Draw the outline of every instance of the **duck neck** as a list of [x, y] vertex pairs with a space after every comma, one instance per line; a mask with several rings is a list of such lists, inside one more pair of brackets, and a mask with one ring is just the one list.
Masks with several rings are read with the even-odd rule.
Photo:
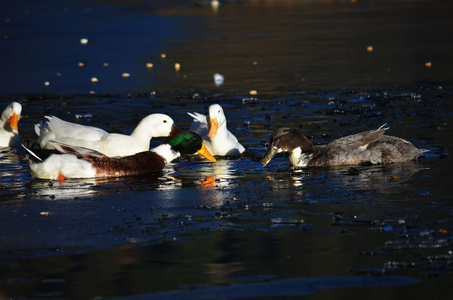
[[150, 139], [154, 136], [153, 135], [149, 130], [150, 126], [145, 126], [147, 125], [143, 123], [143, 119], [137, 126], [134, 130], [130, 135], [131, 136], [143, 139]]
[[149, 151], [152, 151], [156, 153], [162, 157], [166, 160], [166, 164], [170, 163], [172, 161], [177, 158], [181, 156], [179, 152], [173, 150], [169, 144], [162, 144]]
[[290, 163], [293, 166], [302, 167], [306, 167], [313, 157], [313, 153], [303, 153], [301, 147], [297, 147], [291, 152], [289, 157]]
[[225, 140], [227, 137], [228, 131], [225, 123], [221, 123], [218, 125], [218, 129], [216, 135], [210, 139], [212, 139]]

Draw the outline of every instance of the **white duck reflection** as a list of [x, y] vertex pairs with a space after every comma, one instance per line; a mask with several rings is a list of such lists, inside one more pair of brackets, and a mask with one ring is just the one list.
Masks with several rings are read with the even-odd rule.
[[28, 168], [25, 163], [21, 159], [22, 155], [20, 150], [17, 148], [0, 148], [0, 187], [5, 188], [4, 191], [7, 193], [14, 191], [23, 190], [25, 181], [29, 176]]
[[117, 193], [126, 190], [140, 191], [149, 190], [157, 190], [163, 182], [174, 181], [173, 179], [169, 179], [161, 173], [156, 173], [145, 176], [137, 177], [133, 176], [123, 177], [101, 178], [71, 179], [64, 181], [53, 181], [36, 179], [32, 179], [30, 183], [30, 187], [33, 192], [33, 196], [43, 199], [56, 200], [75, 199], [91, 197], [108, 194]]

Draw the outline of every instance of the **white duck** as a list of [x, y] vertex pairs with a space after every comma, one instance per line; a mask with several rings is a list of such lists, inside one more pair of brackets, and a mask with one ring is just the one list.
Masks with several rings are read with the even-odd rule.
[[1, 116], [0, 133], [0, 147], [19, 147], [21, 143], [20, 142], [20, 138], [18, 128], [18, 123], [21, 115], [22, 107], [20, 103], [16, 102], [12, 102], [6, 107]]
[[179, 132], [179, 128], [175, 127], [173, 119], [166, 114], [152, 114], [142, 119], [136, 128], [130, 135], [126, 135], [117, 133], [109, 133], [99, 128], [64, 121], [54, 116], [45, 116], [46, 119], [35, 125], [35, 131], [38, 136], [38, 144], [44, 149], [53, 149], [52, 141], [69, 145], [83, 147], [97, 151], [111, 157], [132, 155], [140, 152], [149, 150], [150, 142], [151, 138], [173, 135]]
[[227, 123], [225, 115], [222, 108], [219, 104], [214, 104], [209, 107], [208, 115], [206, 116], [195, 112], [193, 113], [187, 113], [194, 118], [189, 130], [198, 133], [202, 138], [207, 148], [212, 155], [225, 156], [240, 156], [246, 149], [239, 143], [237, 138], [227, 129]]

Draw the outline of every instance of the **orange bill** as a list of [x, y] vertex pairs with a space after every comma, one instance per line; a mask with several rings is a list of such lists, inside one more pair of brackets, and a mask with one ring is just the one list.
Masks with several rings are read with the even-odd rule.
[[213, 118], [215, 119], [210, 118], [210, 120], [208, 124], [208, 128], [209, 130], [206, 136], [211, 138], [216, 136], [218, 128], [218, 123], [217, 118]]
[[12, 113], [14, 114], [10, 117], [9, 122], [10, 120], [10, 127], [13, 129], [18, 130], [18, 123], [20, 115], [19, 115], [15, 113]]
[[216, 162], [216, 160], [212, 155], [207, 149], [204, 144], [205, 143], [202, 143], [202, 147], [201, 149], [197, 151], [197, 153], [203, 156], [209, 160], [213, 162]]
[[170, 131], [169, 136], [173, 136], [179, 133], [181, 133], [181, 130], [174, 125], [172, 127], [171, 133]]

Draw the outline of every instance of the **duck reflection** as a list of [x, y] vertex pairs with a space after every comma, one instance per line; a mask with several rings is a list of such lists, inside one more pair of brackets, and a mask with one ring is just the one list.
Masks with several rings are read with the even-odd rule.
[[200, 174], [205, 178], [198, 182], [202, 189], [210, 189], [226, 187], [230, 185], [233, 180], [237, 177], [234, 173], [235, 160], [219, 160], [214, 164], [204, 164], [200, 169]]
[[401, 184], [413, 177], [418, 171], [429, 169], [423, 163], [416, 161], [407, 161], [409, 162], [391, 164], [378, 166], [367, 166], [343, 168], [334, 168], [336, 174], [335, 179], [336, 184], [345, 187], [353, 189], [359, 188], [360, 189], [368, 189], [381, 190], [385, 192], [389, 185], [397, 184]]
[[25, 180], [30, 177], [28, 173], [28, 168], [25, 163], [22, 162], [21, 157], [22, 157], [21, 152], [18, 148], [10, 148], [6, 147], [4, 148], [0, 148], [0, 186], [6, 190], [12, 191], [18, 189], [22, 190], [24, 186]]
[[[237, 177], [236, 173], [238, 166], [239, 160], [218, 159], [215, 164], [208, 164], [198, 159], [189, 160], [187, 161], [180, 161], [171, 172], [166, 175], [173, 180], [166, 188], [168, 190], [175, 190], [175, 187], [180, 188], [196, 188], [197, 191], [194, 194], [197, 199], [197, 203], [203, 206], [216, 207], [222, 206], [226, 200], [232, 200], [234, 197], [231, 190], [228, 187], [236, 181]], [[180, 191], [174, 191], [176, 202], [180, 195]]]
[[409, 162], [384, 165], [351, 166], [331, 167], [294, 168], [283, 170], [272, 171], [265, 177], [268, 181], [273, 183], [273, 189], [296, 189], [304, 186], [308, 186], [322, 182], [327, 189], [337, 188], [338, 189], [362, 189], [373, 190], [381, 189], [383, 190], [390, 185], [403, 183], [411, 178], [415, 173], [428, 168], [418, 161], [409, 161]]
[[62, 181], [48, 180], [32, 179], [29, 185], [31, 191], [31, 195], [35, 197], [46, 198], [53, 200], [73, 199], [91, 197], [120, 192], [126, 190], [140, 191], [149, 190], [157, 190], [164, 184], [167, 182], [174, 182], [174, 180], [164, 175], [164, 173], [155, 173], [144, 176], [138, 177], [133, 176], [125, 177], [99, 178], [73, 179]]

